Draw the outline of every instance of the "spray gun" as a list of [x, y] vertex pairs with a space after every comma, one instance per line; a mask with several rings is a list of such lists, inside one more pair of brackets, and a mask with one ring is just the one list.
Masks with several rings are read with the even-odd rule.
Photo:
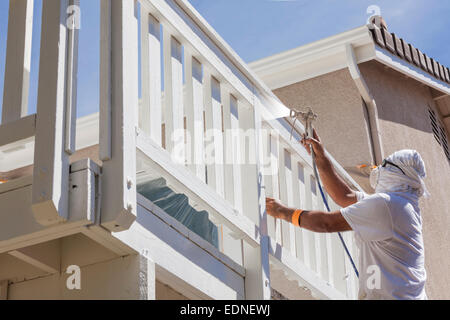
[[295, 126], [297, 120], [302, 119], [305, 124], [305, 132], [306, 138], [313, 137], [313, 129], [312, 122], [316, 120], [319, 116], [315, 113], [313, 111], [309, 106], [306, 112], [300, 111], [291, 110], [290, 115], [290, 117], [294, 120], [292, 124], [291, 134], [291, 138], [292, 140], [293, 133]]

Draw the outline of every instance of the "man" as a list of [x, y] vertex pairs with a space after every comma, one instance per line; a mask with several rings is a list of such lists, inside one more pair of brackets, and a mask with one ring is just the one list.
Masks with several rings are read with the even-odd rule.
[[[383, 161], [383, 164], [372, 171], [370, 181], [376, 193], [372, 195], [353, 191], [337, 174], [331, 162], [326, 155], [317, 133], [314, 130], [314, 138], [308, 139], [303, 138], [302, 143], [310, 154], [310, 146], [315, 151], [317, 165], [321, 180], [327, 192], [342, 209], [331, 213], [320, 211], [304, 211], [285, 207], [273, 199], [268, 198], [266, 203], [267, 213], [273, 217], [286, 220], [297, 226], [316, 232], [326, 233], [354, 231], [357, 244], [360, 250], [360, 260], [359, 299], [427, 299], [425, 288], [426, 273], [424, 265], [424, 250], [422, 234], [422, 220], [418, 204], [420, 197], [427, 193], [423, 180], [426, 175], [424, 163], [418, 152], [411, 150], [405, 150], [394, 153]], [[373, 277], [380, 277], [377, 282]]]

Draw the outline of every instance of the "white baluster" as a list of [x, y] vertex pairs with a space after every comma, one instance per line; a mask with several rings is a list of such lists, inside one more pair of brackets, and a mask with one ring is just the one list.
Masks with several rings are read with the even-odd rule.
[[225, 196], [227, 200], [234, 204], [235, 209], [242, 213], [242, 186], [240, 150], [241, 150], [241, 134], [239, 124], [238, 100], [233, 96], [229, 92], [226, 88], [222, 88], [223, 118], [225, 135], [224, 144], [225, 181]]
[[188, 152], [191, 154], [186, 158], [192, 162], [189, 166], [199, 179], [205, 182], [206, 180], [206, 176], [204, 160], [204, 111], [203, 102], [204, 104], [203, 92], [202, 65], [192, 55], [189, 48], [185, 47], [185, 90], [186, 94], [185, 99], [186, 125], [187, 132]]
[[[293, 197], [292, 206], [297, 209], [302, 209], [302, 200], [300, 197], [300, 192], [299, 169], [299, 159], [294, 153], [292, 156], [292, 191]], [[296, 250], [295, 255], [298, 259], [303, 260], [303, 248], [302, 229], [297, 227], [294, 230], [294, 234], [295, 246]]]
[[[303, 230], [305, 248], [307, 247], [308, 254], [305, 258], [305, 263], [311, 270], [316, 271], [317, 269], [317, 263], [316, 254], [317, 256], [316, 247], [316, 241], [315, 234], [308, 230]], [[314, 179], [312, 175], [312, 170], [309, 166], [304, 168], [305, 180], [305, 205], [304, 210], [310, 210], [314, 209], [313, 199], [315, 188]]]
[[167, 29], [163, 29], [164, 41], [163, 40], [164, 54], [164, 105], [165, 135], [165, 142], [166, 150], [172, 154], [174, 161], [184, 164], [185, 156], [184, 129], [183, 94], [183, 82], [182, 47], [179, 41], [173, 37]]
[[224, 196], [224, 181], [223, 158], [223, 143], [222, 120], [222, 112], [220, 92], [220, 84], [216, 79], [212, 77], [209, 71], [204, 68], [204, 81], [205, 85], [204, 89], [205, 105], [206, 141], [206, 148], [205, 150], [207, 162], [207, 178], [208, 184], [212, 187], [222, 196]]
[[162, 146], [162, 134], [161, 130], [162, 116], [161, 85], [161, 48], [160, 25], [159, 21], [151, 15], [146, 7], [141, 5], [141, 60], [142, 92], [142, 104], [139, 117], [139, 126], [157, 145]]

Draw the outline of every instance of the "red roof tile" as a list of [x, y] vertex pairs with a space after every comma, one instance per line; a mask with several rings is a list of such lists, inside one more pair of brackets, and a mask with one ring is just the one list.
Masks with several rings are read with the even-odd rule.
[[448, 68], [444, 67], [444, 69], [445, 77], [446, 81], [450, 83], [450, 70]]
[[406, 57], [405, 56], [403, 48], [402, 42], [393, 32], [392, 34], [393, 38], [396, 52], [398, 56], [400, 56], [402, 58]]
[[386, 48], [393, 53], [396, 53], [394, 42], [392, 34], [387, 31], [387, 30], [383, 28], [382, 31], [385, 42]]
[[433, 63], [431, 58], [426, 55], [425, 55], [427, 66], [427, 70], [432, 74], [434, 74]]
[[445, 77], [444, 68], [439, 62], [438, 64], [439, 74], [441, 79], [445, 81]]
[[436, 78], [450, 83], [450, 69], [442, 65], [438, 62], [424, 54], [420, 50], [416, 49], [413, 45], [400, 38], [395, 33], [390, 33], [386, 27], [379, 27], [374, 24], [370, 28], [375, 44], [387, 50], [405, 60], [419, 67], [428, 72]]
[[410, 46], [402, 39], [401, 40], [401, 41], [405, 58], [410, 62], [413, 62], [413, 59]]
[[412, 53], [413, 61], [416, 65], [420, 67], [421, 66], [421, 62], [419, 54], [418, 49], [417, 49], [411, 44], [409, 44]]
[[385, 44], [383, 36], [381, 30], [375, 25], [373, 25], [374, 29], [373, 30], [374, 37], [377, 43], [377, 44], [383, 48], [385, 48]]

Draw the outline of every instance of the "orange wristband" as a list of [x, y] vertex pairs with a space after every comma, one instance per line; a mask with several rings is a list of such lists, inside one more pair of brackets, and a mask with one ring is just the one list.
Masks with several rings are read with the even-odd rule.
[[293, 215], [292, 218], [292, 224], [298, 227], [300, 227], [299, 219], [301, 215], [303, 212], [303, 210], [296, 210]]

